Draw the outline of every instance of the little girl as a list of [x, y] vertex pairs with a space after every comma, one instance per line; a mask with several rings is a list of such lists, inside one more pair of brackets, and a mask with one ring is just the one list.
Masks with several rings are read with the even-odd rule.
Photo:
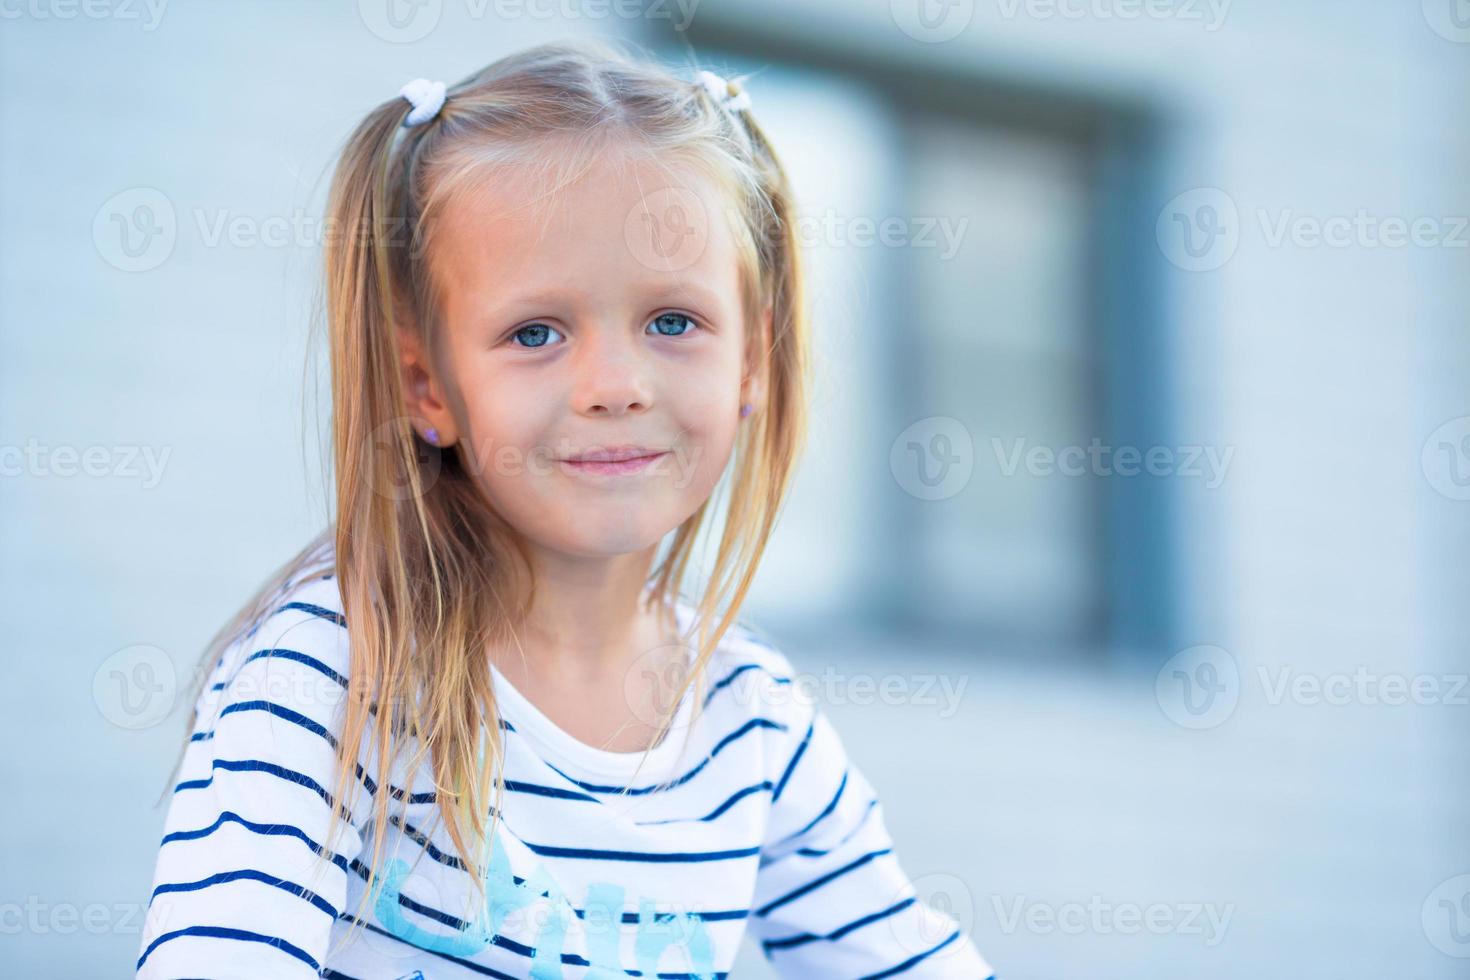
[[[346, 144], [329, 193], [325, 296], [332, 365], [336, 523], [280, 570], [210, 644], [172, 794], [137, 965], [139, 978], [725, 978], [748, 928], [783, 978], [986, 978], [991, 973], [965, 931], [921, 900], [895, 853], [878, 799], [821, 710], [799, 694], [791, 662], [736, 619], [774, 524], [803, 440], [808, 341], [790, 186], [744, 90], [707, 71], [690, 81], [605, 44], [548, 44], [500, 60], [449, 89], [419, 78], [368, 114]], [[725, 470], [729, 500], [707, 592], [688, 602], [681, 583]]]

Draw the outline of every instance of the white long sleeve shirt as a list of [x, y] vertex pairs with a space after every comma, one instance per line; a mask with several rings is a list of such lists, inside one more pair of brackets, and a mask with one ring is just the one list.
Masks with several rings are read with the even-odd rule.
[[[725, 978], [748, 928], [779, 976], [807, 980], [903, 977], [907, 980], [985, 980], [992, 972], [959, 925], [918, 899], [885, 827], [882, 805], [822, 711], [799, 696], [789, 660], [741, 627], [728, 632], [710, 663], [704, 711], [690, 726], [692, 691], [680, 707], [675, 725], [634, 776], [641, 754], [600, 751], [566, 734], [495, 671], [506, 758], [503, 808], [484, 880], [473, 881], [437, 820], [433, 783], [422, 770], [410, 785], [378, 786], [372, 746], [364, 749], [362, 778], [346, 801], [332, 798], [336, 745], [349, 662], [348, 634], [335, 578], [326, 576], [288, 585], [260, 628], [227, 648], [201, 698], [193, 736], [167, 814], [137, 965], [138, 978], [297, 978], [463, 980], [473, 977], [603, 980], [614, 977]], [[355, 920], [373, 850], [370, 802], [389, 791], [391, 808], [378, 889], [351, 943], [335, 948]], [[338, 804], [352, 816], [324, 875], [308, 876]], [[693, 608], [679, 601], [680, 627], [688, 627]]]

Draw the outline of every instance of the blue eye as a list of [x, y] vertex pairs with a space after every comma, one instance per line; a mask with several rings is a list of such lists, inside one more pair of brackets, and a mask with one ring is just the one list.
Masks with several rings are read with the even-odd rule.
[[534, 349], [546, 346], [546, 340], [548, 333], [554, 334], [558, 332], [545, 324], [534, 324], [519, 329], [512, 335], [512, 339], [518, 338], [525, 341], [524, 346]]
[[[666, 313], [654, 318], [650, 323], [660, 336], [681, 336], [691, 331], [697, 326], [691, 317], [678, 313]], [[688, 329], [678, 329], [681, 322], [688, 325]], [[672, 330], [665, 330], [664, 327], [672, 327]]]

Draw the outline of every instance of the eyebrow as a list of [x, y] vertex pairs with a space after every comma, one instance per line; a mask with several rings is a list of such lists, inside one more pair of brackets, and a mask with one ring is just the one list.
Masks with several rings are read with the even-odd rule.
[[[538, 290], [525, 294], [511, 294], [499, 299], [486, 315], [497, 318], [508, 318], [511, 312], [517, 309], [554, 306], [563, 303], [570, 297], [575, 301], [590, 301], [594, 298], [579, 287], [574, 286]], [[679, 297], [690, 304], [713, 310], [721, 305], [717, 293], [699, 282], [685, 282], [676, 284], [645, 284], [634, 288], [641, 294], [663, 297]]]

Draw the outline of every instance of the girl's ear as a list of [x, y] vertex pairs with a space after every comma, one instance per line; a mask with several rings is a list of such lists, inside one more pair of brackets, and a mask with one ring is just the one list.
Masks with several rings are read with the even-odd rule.
[[762, 407], [766, 393], [767, 370], [773, 343], [773, 307], [768, 304], [764, 310], [757, 327], [755, 342], [746, 344], [745, 355], [745, 372], [741, 384], [741, 404], [752, 404], [752, 413]]
[[400, 327], [397, 331], [402, 374], [401, 381], [406, 410], [421, 438], [442, 447], [453, 445], [459, 439], [454, 418], [446, 405], [442, 387], [427, 357], [421, 340], [415, 332]]

